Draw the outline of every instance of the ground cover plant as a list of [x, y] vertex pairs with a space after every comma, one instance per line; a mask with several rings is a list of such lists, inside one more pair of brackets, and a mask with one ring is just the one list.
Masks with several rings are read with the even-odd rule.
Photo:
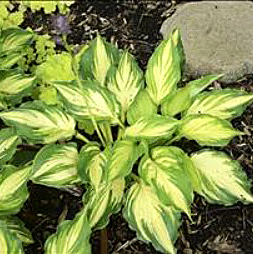
[[[223, 152], [209, 148], [226, 146], [233, 137], [244, 133], [233, 128], [229, 120], [240, 115], [253, 99], [253, 95], [241, 90], [230, 89], [203, 91], [215, 80], [222, 75], [209, 75], [181, 86], [184, 57], [179, 31], [175, 30], [170, 38], [161, 42], [149, 60], [145, 74], [139, 67], [129, 52], [120, 50], [99, 36], [74, 55], [71, 46], [64, 44], [68, 51], [48, 56], [46, 61], [37, 66], [34, 76], [27, 77], [14, 63], [3, 66], [2, 70], [7, 73], [2, 79], [1, 101], [3, 105], [0, 116], [6, 127], [0, 131], [2, 149], [0, 179], [1, 197], [0, 201], [1, 223], [1, 249], [22, 253], [21, 241], [27, 244], [32, 241], [29, 233], [14, 215], [19, 211], [28, 197], [27, 182], [58, 188], [71, 188], [76, 185], [82, 185], [85, 190], [83, 197], [83, 207], [73, 220], [62, 221], [57, 228], [57, 232], [49, 237], [45, 245], [45, 253], [91, 253], [90, 238], [92, 230], [105, 228], [112, 213], [117, 213], [122, 209], [123, 215], [131, 229], [135, 230], [139, 239], [151, 243], [158, 250], [165, 253], [175, 253], [174, 243], [177, 239], [182, 211], [191, 219], [191, 205], [195, 193], [202, 195], [208, 202], [217, 204], [230, 205], [240, 201], [246, 204], [253, 200], [250, 190], [251, 185], [238, 162], [233, 160]], [[1, 56], [5, 57], [18, 50], [25, 45], [29, 44], [35, 35], [31, 32], [18, 29], [8, 29], [1, 32]], [[19, 144], [38, 147], [38, 151], [32, 160], [15, 165], [15, 151]], [[177, 143], [183, 138], [194, 140], [200, 145], [210, 147], [188, 155]], [[12, 77], [13, 89], [6, 90], [6, 80]], [[20, 76], [12, 76], [12, 71], [18, 71]], [[23, 80], [15, 83], [16, 79]]]

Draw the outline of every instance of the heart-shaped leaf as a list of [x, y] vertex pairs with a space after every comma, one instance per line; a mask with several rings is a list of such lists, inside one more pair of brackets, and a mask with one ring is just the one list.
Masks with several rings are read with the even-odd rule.
[[233, 160], [223, 152], [214, 151], [210, 150], [202, 150], [190, 156], [195, 166], [195, 170], [197, 170], [201, 178], [201, 191], [198, 191], [198, 193], [206, 198], [208, 202], [225, 205], [230, 205], [234, 204], [239, 201], [246, 203], [253, 203], [253, 197], [250, 191], [251, 183], [248, 181], [246, 173], [243, 171], [238, 161]]
[[142, 240], [146, 241], [151, 242], [156, 249], [165, 253], [174, 254], [176, 253], [173, 244], [176, 241], [178, 233], [180, 213], [176, 212], [169, 206], [163, 205], [151, 188], [142, 182], [138, 183], [135, 183], [130, 189], [127, 195], [125, 206], [123, 211], [124, 217], [129, 223], [130, 228], [137, 231], [137, 237]]
[[42, 184], [47, 186], [58, 187], [58, 188], [72, 185], [80, 181], [77, 172], [77, 167], [78, 153], [76, 148], [76, 144], [71, 143], [69, 144], [50, 144], [43, 147], [37, 154], [34, 160], [33, 167], [33, 173], [31, 177], [32, 181], [38, 184]]
[[149, 185], [150, 185], [161, 201], [163, 203], [166, 205], [173, 205], [178, 209], [185, 212], [189, 217], [191, 216], [190, 205], [193, 200], [193, 188], [189, 177], [187, 177], [188, 173], [188, 165], [187, 160], [190, 160], [184, 153], [183, 151], [176, 147], [155, 147], [151, 152], [151, 157], [145, 156], [142, 159], [139, 165], [138, 171], [142, 179]]

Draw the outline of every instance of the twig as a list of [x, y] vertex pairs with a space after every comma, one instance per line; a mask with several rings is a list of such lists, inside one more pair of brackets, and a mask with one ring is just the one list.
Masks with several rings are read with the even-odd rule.
[[127, 241], [122, 245], [115, 251], [111, 254], [118, 254], [118, 253], [120, 250], [128, 248], [128, 247], [137, 241], [138, 241], [137, 237], [136, 237], [131, 240]]

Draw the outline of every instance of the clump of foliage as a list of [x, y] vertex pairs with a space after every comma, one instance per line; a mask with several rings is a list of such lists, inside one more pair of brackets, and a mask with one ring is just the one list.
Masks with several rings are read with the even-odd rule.
[[73, 1], [62, 1], [58, 0], [46, 1], [36, 1], [30, 0], [16, 1], [10, 1], [6, 0], [8, 1], [0, 1], [0, 28], [3, 29], [7, 28], [11, 26], [19, 26], [24, 20], [24, 16], [27, 9], [28, 8], [30, 8], [32, 12], [38, 11], [42, 9], [43, 9], [46, 14], [49, 14], [55, 12], [57, 7], [61, 14], [67, 14], [69, 11], [69, 7], [75, 2]]
[[[233, 160], [223, 152], [217, 151], [213, 148], [227, 145], [233, 137], [245, 134], [233, 128], [229, 121], [242, 113], [247, 105], [252, 102], [253, 95], [241, 90], [229, 89], [205, 91], [212, 82], [221, 75], [209, 75], [190, 82], [182, 87], [178, 86], [182, 76], [182, 67], [184, 63], [184, 54], [179, 32], [175, 30], [169, 39], [162, 41], [149, 60], [145, 74], [138, 66], [133, 57], [126, 51], [119, 50], [113, 45], [105, 41], [99, 36], [74, 56], [71, 52], [52, 55], [36, 69], [36, 79], [44, 88], [43, 96], [22, 104], [17, 107], [6, 108], [0, 112], [0, 117], [7, 126], [0, 131], [0, 216], [0, 248], [14, 253], [24, 253], [20, 241], [31, 242], [27, 231], [25, 239], [20, 237], [19, 231], [10, 226], [7, 219], [19, 211], [28, 197], [27, 182], [30, 180], [38, 184], [60, 188], [83, 184], [86, 190], [83, 199], [83, 208], [72, 221], [64, 221], [57, 227], [57, 232], [48, 238], [45, 245], [45, 253], [49, 254], [92, 253], [89, 241], [92, 230], [105, 228], [112, 213], [117, 213], [121, 210], [131, 229], [135, 230], [139, 239], [151, 243], [158, 250], [164, 253], [177, 253], [173, 245], [177, 238], [182, 211], [191, 219], [191, 205], [195, 193], [202, 195], [208, 202], [217, 204], [230, 205], [240, 201], [246, 204], [253, 202], [248, 179], [238, 162]], [[18, 166], [12, 166], [12, 160], [19, 143], [38, 144], [44, 145], [29, 163]], [[187, 154], [182, 147], [174, 145], [183, 137], [210, 148]], [[97, 135], [99, 142], [90, 141], [85, 133]], [[84, 142], [82, 147], [78, 147], [75, 138]]]
[[[43, 10], [47, 14], [51, 14], [57, 10], [62, 15], [56, 15], [52, 17], [54, 27], [61, 27], [57, 29], [62, 29], [62, 27], [66, 27], [67, 23], [67, 16], [63, 16], [69, 13], [69, 8], [75, 1], [35, 1], [26, 0], [22, 1], [0, 1], [0, 29], [5, 29], [20, 26], [25, 18], [25, 13], [28, 7], [32, 12]], [[33, 42], [35, 47], [24, 47], [23, 49], [22, 56], [17, 63], [20, 67], [22, 69], [29, 72], [33, 72], [34, 68], [33, 64], [39, 64], [46, 60], [47, 56], [55, 54], [55, 43], [48, 34], [43, 35], [34, 35]], [[64, 19], [65, 23], [60, 20]]]

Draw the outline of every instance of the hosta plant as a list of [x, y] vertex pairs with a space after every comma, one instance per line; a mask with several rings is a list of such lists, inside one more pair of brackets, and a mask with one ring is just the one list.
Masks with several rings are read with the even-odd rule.
[[[245, 135], [242, 131], [236, 130], [229, 121], [240, 115], [253, 99], [253, 95], [241, 90], [230, 89], [218, 90], [207, 90], [208, 86], [221, 75], [209, 75], [190, 82], [183, 86], [181, 82], [184, 63], [184, 54], [179, 33], [176, 29], [167, 40], [162, 41], [150, 58], [145, 73], [140, 69], [130, 52], [119, 50], [99, 36], [88, 45], [84, 46], [76, 56], [66, 52], [51, 56], [36, 69], [36, 80], [45, 87], [38, 99], [26, 102], [15, 108], [5, 109], [0, 112], [0, 117], [6, 125], [0, 132], [0, 160], [2, 167], [0, 174], [0, 215], [5, 218], [18, 212], [28, 197], [27, 183], [30, 179], [33, 183], [59, 188], [64, 188], [82, 184], [85, 189], [83, 200], [83, 208], [72, 221], [68, 220], [61, 222], [55, 233], [48, 238], [45, 244], [45, 254], [92, 253], [89, 241], [92, 230], [105, 228], [109, 221], [110, 215], [121, 211], [130, 228], [136, 231], [138, 239], [152, 244], [158, 251], [165, 253], [177, 253], [174, 246], [181, 222], [181, 213], [185, 213], [191, 220], [191, 206], [195, 193], [204, 197], [208, 202], [228, 206], [240, 201], [245, 204], [253, 202], [250, 190], [251, 185], [239, 163], [221, 151], [216, 151], [215, 147], [226, 146], [236, 135]], [[31, 241], [28, 233], [20, 234], [21, 229], [13, 231], [8, 219], [2, 219], [0, 225], [0, 248], [13, 253], [23, 253], [20, 241]], [[43, 146], [31, 161], [20, 166], [12, 166], [12, 159], [16, 148], [19, 143]], [[193, 153], [186, 153], [180, 142], [181, 138], [193, 140], [205, 148]], [[83, 142], [81, 146], [77, 139]]]

